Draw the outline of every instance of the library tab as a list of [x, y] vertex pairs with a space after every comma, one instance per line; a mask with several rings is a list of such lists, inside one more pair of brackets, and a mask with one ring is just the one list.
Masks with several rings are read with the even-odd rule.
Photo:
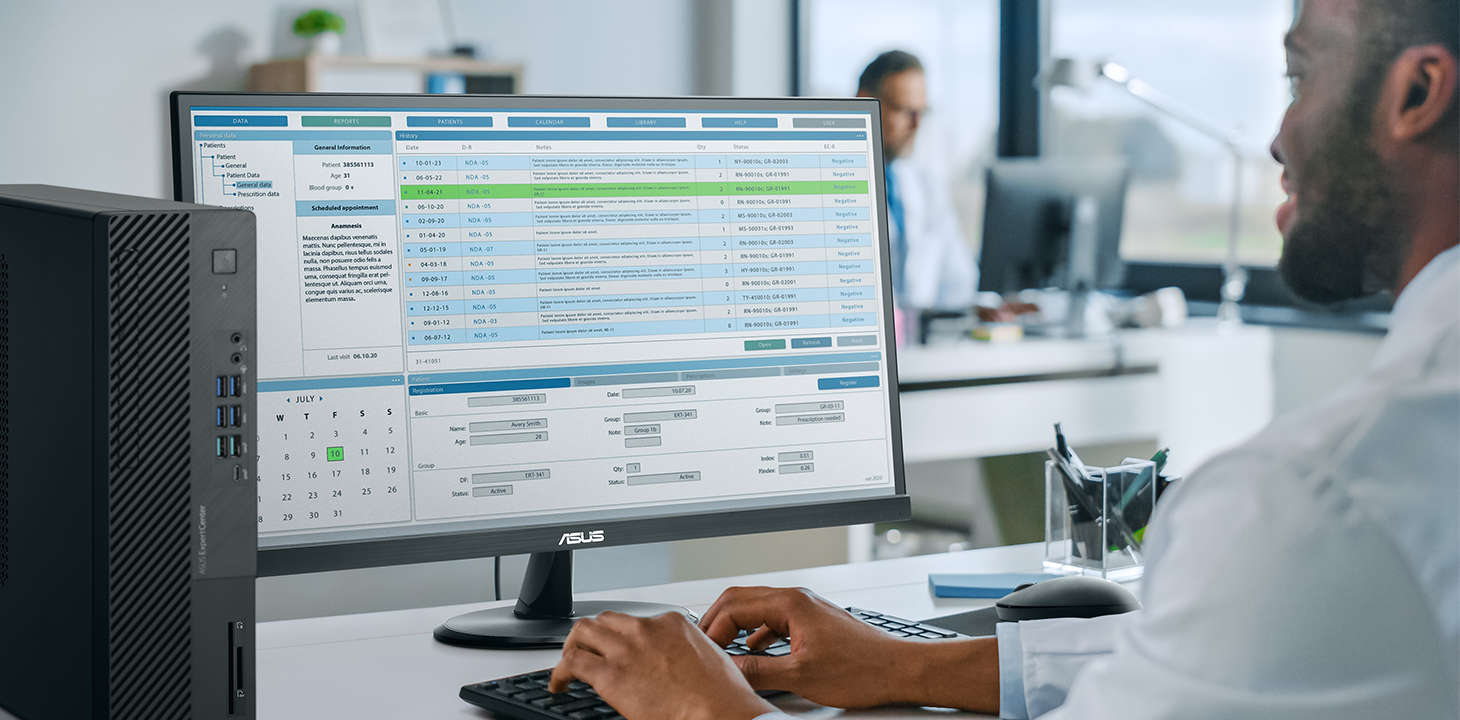
[[607, 117], [607, 126], [611, 128], [632, 128], [637, 127], [650, 128], [661, 127], [682, 128], [686, 127], [686, 119], [682, 117], [614, 117]]

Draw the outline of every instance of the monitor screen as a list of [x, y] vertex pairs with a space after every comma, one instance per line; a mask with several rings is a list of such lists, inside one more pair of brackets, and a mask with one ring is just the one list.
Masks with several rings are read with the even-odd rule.
[[901, 495], [887, 299], [883, 295], [883, 229], [876, 104], [868, 101], [609, 100], [521, 98], [440, 98], [196, 95], [178, 110], [182, 199], [253, 210], [258, 219], [258, 438], [258, 530], [261, 549], [533, 526], [643, 519]]

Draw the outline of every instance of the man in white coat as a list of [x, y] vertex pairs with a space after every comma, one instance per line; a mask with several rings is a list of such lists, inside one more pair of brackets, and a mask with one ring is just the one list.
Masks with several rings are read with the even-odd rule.
[[[832, 706], [933, 705], [1027, 717], [1141, 720], [1159, 718], [1351, 719], [1460, 717], [1460, 94], [1460, 3], [1455, 0], [1307, 0], [1286, 40], [1294, 97], [1273, 148], [1289, 198], [1276, 215], [1285, 243], [1279, 270], [1296, 293], [1323, 303], [1388, 289], [1397, 296], [1389, 332], [1369, 370], [1326, 400], [1277, 420], [1252, 441], [1213, 459], [1164, 498], [1148, 534], [1142, 610], [1122, 616], [1002, 623], [997, 638], [936, 642], [902, 641], [867, 626], [803, 589], [732, 588], [719, 599], [696, 628], [676, 615], [644, 620], [611, 614], [578, 623], [552, 680], [585, 679], [630, 720], [713, 717], [734, 720], [783, 717], [750, 690], [777, 687]], [[718, 650], [742, 628], [755, 630], [754, 647], [787, 635], [792, 651], [783, 657], [727, 657]]]
[[977, 286], [977, 269], [971, 252], [963, 238], [947, 186], [908, 159], [927, 104], [924, 71], [917, 57], [897, 49], [882, 54], [872, 61], [860, 76], [857, 96], [880, 99], [891, 256], [894, 290], [899, 307], [912, 311], [932, 308], [965, 309], [973, 305]]

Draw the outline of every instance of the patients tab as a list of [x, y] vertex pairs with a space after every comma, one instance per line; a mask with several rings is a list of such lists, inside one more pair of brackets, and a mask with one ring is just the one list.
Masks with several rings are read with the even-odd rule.
[[493, 127], [493, 117], [484, 115], [480, 116], [453, 116], [432, 115], [428, 116], [407, 116], [407, 127], [438, 127], [442, 128], [461, 127]]
[[194, 119], [194, 125], [198, 127], [287, 127], [287, 116], [281, 115], [196, 115]]
[[702, 127], [707, 128], [778, 128], [778, 120], [773, 117], [707, 117], [702, 119]]
[[556, 116], [508, 116], [508, 127], [533, 127], [537, 128], [548, 127], [567, 127], [586, 128], [590, 126], [590, 118], [586, 117]]

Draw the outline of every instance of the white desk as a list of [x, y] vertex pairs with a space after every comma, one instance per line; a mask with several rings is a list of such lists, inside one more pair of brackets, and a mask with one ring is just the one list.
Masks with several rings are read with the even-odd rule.
[[[432, 629], [448, 617], [473, 610], [511, 603], [490, 603], [261, 623], [258, 629], [258, 717], [262, 720], [324, 720], [330, 718], [361, 720], [456, 718], [486, 718], [490, 715], [458, 699], [461, 685], [551, 667], [560, 656], [557, 650], [493, 651], [456, 648], [435, 642]], [[993, 601], [932, 598], [925, 579], [929, 572], [1038, 572], [1042, 556], [1042, 543], [934, 555], [584, 594], [584, 599], [620, 599], [676, 603], [703, 613], [725, 588], [735, 585], [805, 586], [842, 606], [858, 606], [912, 619], [925, 619], [989, 605]], [[915, 709], [883, 709], [845, 713], [784, 696], [776, 704], [805, 717], [924, 717], [948, 715]]]
[[1150, 439], [1173, 449], [1172, 471], [1184, 474], [1212, 455], [1247, 438], [1272, 419], [1272, 337], [1269, 328], [1253, 326], [1224, 327], [1208, 319], [1192, 319], [1183, 328], [1121, 331], [1104, 338], [1071, 340], [1029, 339], [1019, 343], [993, 344], [966, 341], [906, 347], [897, 351], [905, 461], [911, 463], [1040, 451], [1052, 444], [1052, 423], [1060, 421], [1072, 443], [1086, 445]]

